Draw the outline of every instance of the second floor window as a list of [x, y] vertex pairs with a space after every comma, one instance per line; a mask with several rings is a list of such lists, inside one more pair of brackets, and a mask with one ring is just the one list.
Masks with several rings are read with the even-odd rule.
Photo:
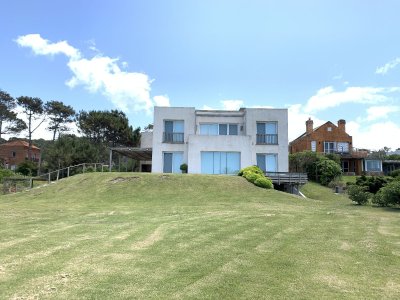
[[257, 144], [278, 144], [277, 123], [278, 122], [257, 122], [257, 138], [256, 140]]
[[200, 124], [200, 135], [238, 135], [238, 124]]
[[184, 141], [184, 121], [180, 120], [169, 120], [164, 122], [164, 131], [163, 142], [168, 143], [183, 143]]
[[334, 142], [324, 142], [324, 153], [332, 153], [336, 152], [336, 143]]

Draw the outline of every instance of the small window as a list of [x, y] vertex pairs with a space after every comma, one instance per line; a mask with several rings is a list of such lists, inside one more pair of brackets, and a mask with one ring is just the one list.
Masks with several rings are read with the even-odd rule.
[[12, 153], [12, 157], [16, 157], [16, 151], [12, 151], [11, 155]]
[[219, 135], [227, 135], [228, 133], [228, 125], [226, 124], [219, 124]]
[[238, 124], [229, 124], [229, 135], [238, 135]]
[[331, 132], [332, 131], [332, 127], [327, 127], [327, 131]]
[[312, 152], [316, 152], [316, 141], [311, 141], [311, 150]]

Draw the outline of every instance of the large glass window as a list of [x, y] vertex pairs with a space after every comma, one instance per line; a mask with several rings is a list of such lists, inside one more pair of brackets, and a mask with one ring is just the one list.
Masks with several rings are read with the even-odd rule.
[[380, 160], [365, 160], [365, 171], [380, 172], [382, 171], [382, 165]]
[[201, 174], [236, 174], [240, 169], [240, 152], [213, 152], [205, 151], [201, 153]]
[[277, 167], [277, 154], [257, 154], [257, 165], [259, 168], [265, 172], [277, 172], [278, 168]]
[[334, 153], [336, 150], [336, 143], [334, 142], [324, 142], [324, 153]]
[[337, 151], [341, 153], [348, 153], [349, 151], [349, 143], [347, 142], [338, 142], [337, 145]]
[[220, 124], [214, 123], [216, 124], [200, 124], [200, 135], [238, 135], [238, 124]]
[[163, 172], [166, 173], [181, 173], [180, 166], [182, 164], [183, 160], [183, 152], [164, 152], [163, 155]]
[[278, 144], [277, 123], [278, 122], [257, 122], [257, 144]]
[[167, 143], [183, 143], [184, 141], [184, 121], [180, 120], [169, 120], [164, 122], [164, 136], [163, 141]]

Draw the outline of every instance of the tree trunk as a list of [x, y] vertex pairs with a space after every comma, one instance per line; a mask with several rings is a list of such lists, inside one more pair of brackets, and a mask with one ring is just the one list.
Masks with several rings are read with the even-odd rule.
[[32, 137], [31, 139], [32, 135], [31, 126], [32, 116], [32, 112], [30, 112], [28, 116], [28, 138], [29, 142], [28, 155], [28, 160], [31, 161], [32, 144]]

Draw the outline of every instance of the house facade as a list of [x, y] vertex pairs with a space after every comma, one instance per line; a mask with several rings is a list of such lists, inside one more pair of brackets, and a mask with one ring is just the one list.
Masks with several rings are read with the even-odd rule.
[[[25, 141], [19, 140], [8, 142], [0, 145], [0, 159], [2, 160], [5, 167], [14, 171], [18, 165], [28, 159], [28, 155], [29, 143]], [[35, 162], [39, 162], [40, 154], [40, 149], [32, 144], [31, 160]]]
[[265, 171], [274, 172], [288, 172], [288, 114], [287, 109], [274, 109], [242, 108], [237, 111], [196, 110], [192, 107], [154, 107], [154, 124], [152, 138], [152, 158], [151, 171], [158, 173], [181, 173], [180, 166], [184, 163], [188, 165], [188, 173], [203, 174], [236, 174], [241, 168], [252, 165], [257, 165]]
[[378, 173], [382, 172], [382, 162], [375, 159], [368, 159], [369, 152], [366, 150], [358, 150], [353, 148], [353, 142], [352, 137], [346, 131], [346, 121], [342, 119], [338, 121], [336, 125], [329, 121], [322, 125], [316, 128], [313, 127], [313, 120], [310, 119], [306, 121], [306, 132], [290, 143], [289, 148], [290, 153], [293, 153], [305, 151], [310, 151], [327, 154], [332, 153], [340, 155], [342, 172], [348, 175], [360, 175], [364, 172], [373, 173]]

